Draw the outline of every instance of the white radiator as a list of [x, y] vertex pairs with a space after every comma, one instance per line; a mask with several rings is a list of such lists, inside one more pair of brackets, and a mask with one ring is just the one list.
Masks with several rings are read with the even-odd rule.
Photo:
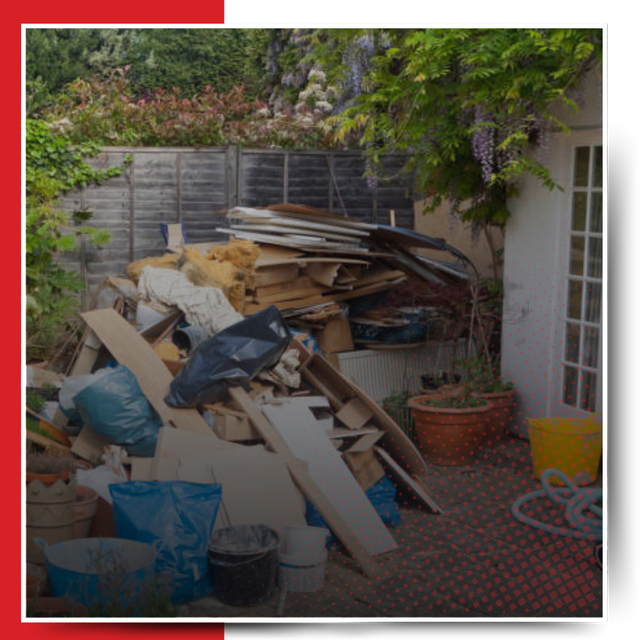
[[436, 375], [441, 370], [460, 372], [460, 368], [456, 366], [456, 361], [467, 360], [467, 341], [461, 340], [456, 343], [435, 342], [401, 349], [367, 350], [348, 352], [338, 354], [340, 371], [365, 391], [374, 401], [379, 402], [392, 393], [407, 391], [414, 395], [419, 394], [421, 383], [420, 374]]

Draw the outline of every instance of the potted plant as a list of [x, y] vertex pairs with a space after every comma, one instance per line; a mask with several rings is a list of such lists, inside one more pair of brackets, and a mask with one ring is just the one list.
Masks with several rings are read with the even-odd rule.
[[448, 395], [462, 395], [463, 391], [463, 385], [461, 384], [462, 374], [452, 373], [448, 371], [440, 371], [437, 376], [433, 376], [425, 374], [421, 375], [421, 379], [422, 385], [421, 390], [424, 395], [431, 395], [441, 393]]
[[489, 400], [473, 396], [469, 385], [464, 383], [461, 394], [450, 394], [440, 393], [419, 396], [408, 401], [413, 414], [415, 432], [423, 452], [429, 461], [435, 464], [450, 466], [458, 466], [468, 464], [474, 460], [474, 456], [481, 447], [486, 436], [492, 405]]
[[493, 406], [489, 435], [499, 441], [504, 430], [508, 429], [513, 418], [513, 408], [515, 404], [515, 397], [514, 382], [504, 382], [498, 373], [499, 365], [493, 363], [488, 356], [470, 358], [469, 369], [470, 382], [474, 396], [489, 400]]
[[396, 391], [385, 398], [382, 403], [383, 409], [396, 423], [410, 439], [414, 440], [414, 431], [412, 413], [408, 406], [408, 401], [411, 396], [409, 392]]

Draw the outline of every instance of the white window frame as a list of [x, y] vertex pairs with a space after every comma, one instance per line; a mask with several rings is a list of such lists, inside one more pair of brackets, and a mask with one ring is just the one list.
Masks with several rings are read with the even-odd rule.
[[[570, 143], [564, 147], [564, 162], [567, 172], [564, 182], [565, 192], [562, 201], [556, 247], [559, 260], [556, 271], [554, 301], [556, 334], [554, 342], [554, 354], [551, 360], [550, 371], [555, 380], [553, 387], [553, 393], [549, 398], [548, 415], [563, 417], [587, 417], [603, 411], [603, 346], [605, 326], [604, 322], [606, 301], [604, 281], [606, 273], [604, 262], [606, 253], [604, 247], [606, 240], [606, 150], [603, 145], [601, 131], [579, 131], [572, 134]], [[599, 323], [588, 322], [585, 318], [586, 295], [582, 295], [580, 319], [568, 318], [568, 291], [570, 278], [584, 283], [590, 281], [602, 283], [602, 293]], [[588, 187], [574, 187], [574, 178], [576, 149], [583, 147], [593, 147], [603, 146], [603, 188], [593, 188], [591, 183], [594, 153], [590, 153]], [[587, 276], [588, 240], [590, 236], [603, 238], [603, 270], [601, 279]], [[590, 326], [596, 327], [600, 330], [596, 368], [583, 365], [583, 329]], [[597, 376], [595, 404], [595, 413], [581, 408], [581, 381], [580, 376], [583, 371], [595, 372]], [[587, 192], [587, 219], [584, 232], [576, 232], [571, 230], [573, 194], [580, 191]], [[592, 193], [601, 190], [603, 194], [603, 226], [601, 234], [589, 232], [589, 215]], [[570, 274], [571, 262], [571, 235], [585, 237], [583, 274], [578, 276]], [[566, 335], [567, 323], [579, 324], [581, 328], [578, 359], [577, 363], [566, 361]], [[564, 383], [566, 365], [578, 368], [578, 372], [576, 406], [564, 404]]]

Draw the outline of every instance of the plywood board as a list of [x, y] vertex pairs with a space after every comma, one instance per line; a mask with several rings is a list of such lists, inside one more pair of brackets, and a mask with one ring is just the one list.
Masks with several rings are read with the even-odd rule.
[[142, 391], [164, 423], [173, 425], [177, 428], [207, 435], [212, 438], [217, 438], [196, 409], [175, 409], [167, 405], [164, 400], [173, 377], [153, 348], [139, 335], [131, 325], [112, 309], [104, 309], [83, 313], [82, 317], [117, 361], [132, 371]]
[[153, 479], [158, 479], [154, 476], [159, 475], [159, 468], [164, 460], [171, 460], [176, 462], [182, 457], [186, 458], [190, 456], [198, 458], [205, 454], [214, 453], [221, 450], [227, 450], [243, 446], [226, 442], [217, 438], [212, 438], [207, 435], [180, 430], [166, 426], [159, 430], [155, 454], [152, 465], [152, 473]]
[[310, 398], [290, 398], [279, 404], [264, 405], [262, 409], [264, 414], [286, 442], [293, 455], [307, 462], [309, 475], [326, 497], [342, 515], [345, 521], [358, 539], [371, 555], [383, 553], [397, 548], [396, 543], [350, 471], [326, 434], [318, 425], [310, 409]]
[[357, 398], [353, 398], [344, 405], [337, 414], [337, 418], [345, 424], [349, 429], [360, 429], [373, 417], [374, 413], [370, 408], [365, 405], [361, 399]]
[[297, 263], [290, 264], [287, 264], [265, 268], [261, 268], [256, 274], [255, 281], [257, 287], [265, 287], [292, 281], [296, 279], [299, 269]]
[[229, 393], [235, 402], [248, 414], [256, 429], [268, 444], [272, 450], [281, 454], [285, 457], [290, 472], [296, 483], [322, 516], [325, 521], [344, 545], [348, 553], [354, 557], [363, 573], [370, 577], [378, 576], [381, 572], [381, 566], [361, 543], [340, 512], [327, 498], [310, 476], [307, 463], [296, 458], [293, 454], [287, 443], [245, 391], [238, 387], [231, 387]]
[[302, 371], [303, 377], [312, 385], [323, 393], [329, 392], [337, 402], [331, 404], [338, 410], [344, 403], [353, 398], [358, 398], [373, 412], [372, 423], [386, 433], [379, 443], [398, 463], [410, 476], [419, 478], [425, 476], [428, 471], [428, 465], [416, 447], [390, 416], [361, 389], [349, 380], [318, 353], [314, 353], [306, 361]]
[[264, 524], [278, 531], [284, 538], [285, 526], [306, 526], [303, 497], [291, 479], [285, 459], [280, 455], [255, 449], [251, 447], [243, 447], [244, 450], [220, 452], [199, 460], [190, 457], [186, 462], [180, 459], [178, 472], [180, 479], [194, 481], [194, 471], [189, 471], [189, 466], [193, 470], [200, 466], [205, 468], [210, 482], [222, 484], [222, 501], [224, 517], [215, 521], [214, 530], [227, 526], [234, 526], [246, 524]]
[[385, 476], [385, 472], [373, 449], [367, 451], [358, 453], [343, 453], [344, 457], [360, 485], [365, 492]]
[[152, 479], [151, 474], [153, 458], [143, 457], [131, 457], [130, 461], [131, 463], [131, 481], [148, 481]]
[[97, 433], [91, 428], [89, 424], [85, 424], [79, 434], [75, 439], [71, 448], [72, 453], [90, 462], [94, 463], [99, 462], [104, 451], [104, 447], [111, 443], [103, 436]]

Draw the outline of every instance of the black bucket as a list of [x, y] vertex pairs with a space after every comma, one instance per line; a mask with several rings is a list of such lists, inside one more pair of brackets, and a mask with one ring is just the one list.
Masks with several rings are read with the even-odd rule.
[[225, 604], [240, 606], [249, 606], [257, 604], [269, 598], [273, 592], [277, 582], [279, 534], [265, 525], [243, 525], [216, 530], [213, 534], [208, 545], [208, 562], [214, 588], [214, 595]]

